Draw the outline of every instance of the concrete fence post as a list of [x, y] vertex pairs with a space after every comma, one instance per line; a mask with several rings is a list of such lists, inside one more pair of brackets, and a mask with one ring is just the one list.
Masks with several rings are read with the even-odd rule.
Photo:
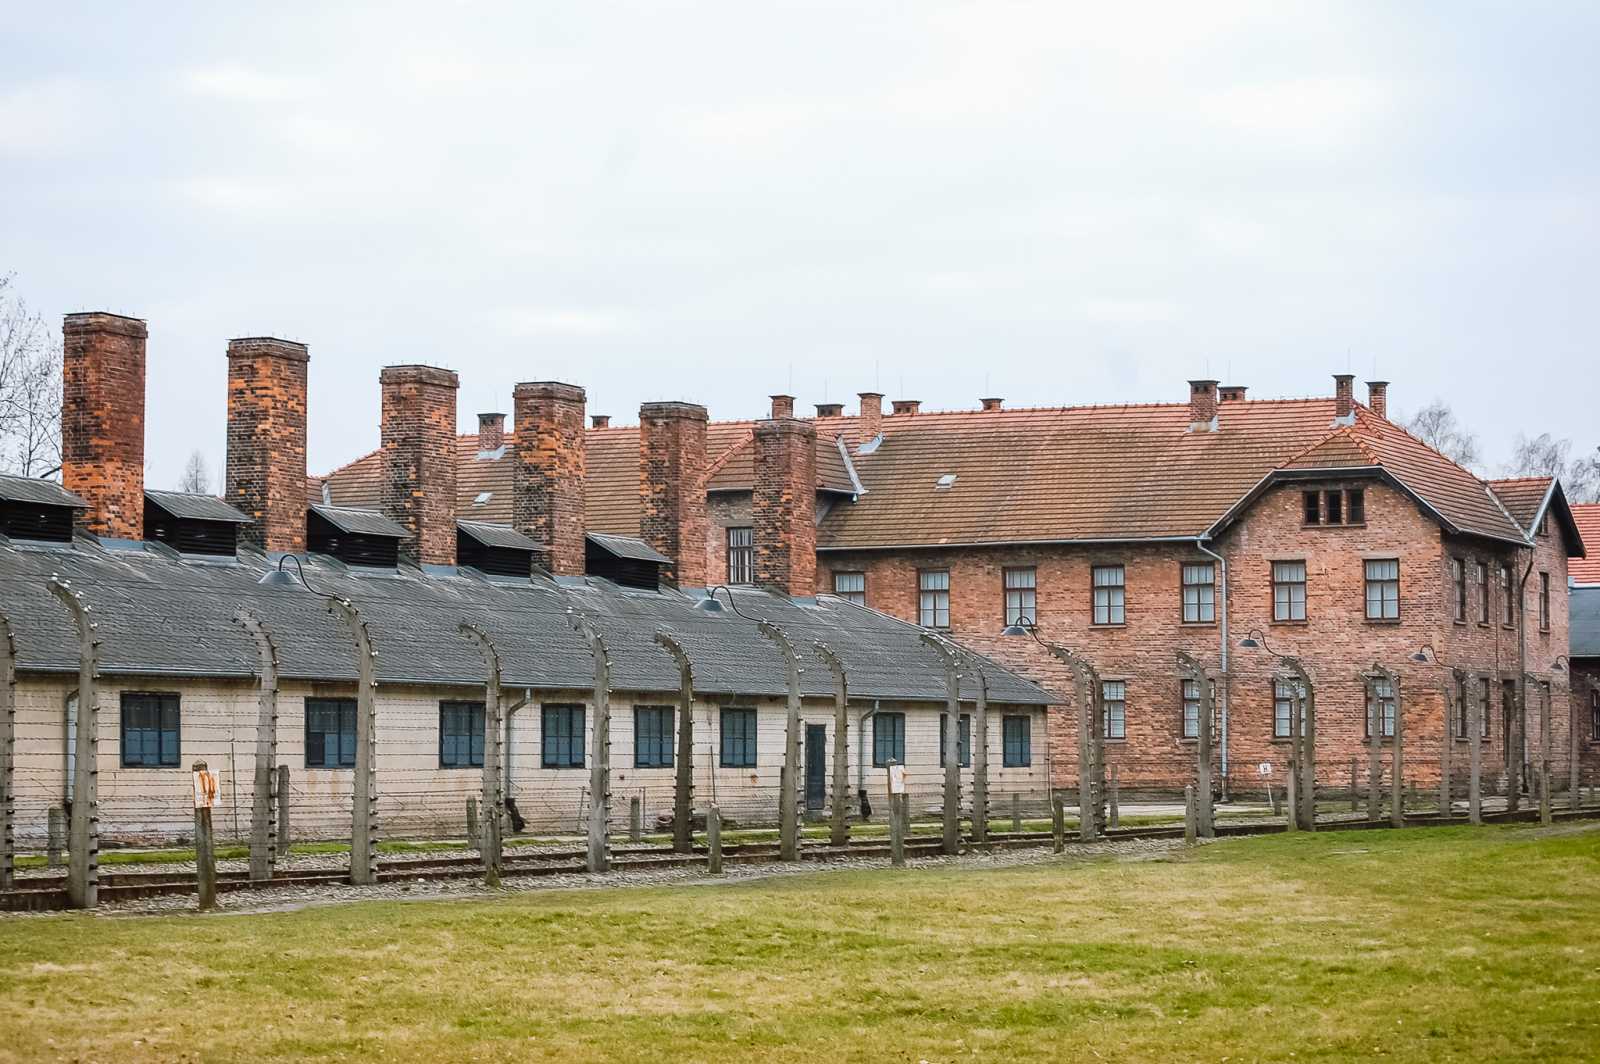
[[1185, 793], [1184, 841], [1187, 846], [1192, 846], [1196, 843], [1197, 835], [1197, 817], [1195, 788], [1193, 784], [1186, 784]]
[[1440, 764], [1439, 805], [1439, 815], [1443, 818], [1449, 818], [1452, 810], [1452, 747], [1454, 727], [1454, 704], [1450, 694], [1450, 683], [1447, 679], [1441, 686], [1443, 719]]
[[889, 794], [891, 809], [889, 820], [891, 863], [893, 867], [905, 867], [905, 840], [906, 830], [902, 809], [907, 803], [909, 795], [903, 794]]
[[721, 875], [723, 859], [721, 835], [721, 815], [717, 806], [713, 804], [708, 808], [707, 818], [708, 874]]
[[1542, 826], [1552, 826], [1553, 814], [1551, 798], [1552, 753], [1551, 726], [1552, 721], [1551, 702], [1552, 693], [1550, 685], [1541, 683], [1540, 690], [1542, 696], [1539, 714], [1540, 734], [1539, 789], [1539, 802], [1540, 818]]
[[830, 845], [845, 846], [850, 838], [849, 815], [850, 796], [848, 770], [849, 734], [848, 695], [848, 677], [842, 661], [827, 644], [817, 640], [813, 645], [815, 651], [829, 669], [834, 682], [835, 717], [832, 750], [830, 809]]
[[629, 834], [630, 842], [637, 844], [642, 842], [643, 826], [642, 798], [637, 795], [630, 797], [629, 820]]
[[350, 880], [355, 885], [371, 885], [377, 882], [376, 846], [378, 829], [377, 805], [378, 795], [376, 760], [376, 655], [366, 623], [350, 600], [330, 599], [330, 609], [342, 618], [350, 630], [355, 645], [358, 680], [356, 723]]
[[657, 628], [654, 641], [668, 651], [679, 671], [679, 697], [676, 715], [677, 719], [672, 848], [674, 852], [688, 854], [693, 848], [694, 721], [693, 717], [694, 685], [692, 664], [683, 646], [667, 628]]
[[781, 628], [764, 619], [758, 622], [758, 631], [779, 648], [787, 673], [787, 702], [784, 756], [780, 777], [779, 813], [780, 859], [784, 861], [799, 861], [799, 806], [801, 719], [800, 667], [795, 648]]
[[52, 806], [47, 811], [47, 866], [51, 868], [61, 867], [63, 851], [66, 845], [67, 827], [67, 815], [64, 807]]
[[1366, 712], [1368, 736], [1368, 789], [1366, 819], [1375, 823], [1380, 817], [1381, 792], [1382, 708], [1377, 696], [1376, 679], [1372, 674], [1362, 676], [1366, 698]]
[[1392, 768], [1390, 814], [1391, 827], [1404, 827], [1404, 762], [1403, 757], [1404, 709], [1402, 685], [1400, 675], [1388, 670], [1383, 670], [1383, 674], [1389, 683], [1394, 703], [1394, 723], [1392, 739]]
[[278, 852], [288, 857], [291, 848], [290, 819], [290, 768], [285, 762], [277, 765], [275, 798], [277, 813], [277, 842]]
[[1058, 853], [1064, 852], [1065, 846], [1065, 825], [1064, 802], [1060, 795], [1052, 794], [1051, 799], [1051, 811], [1053, 852]]
[[502, 706], [502, 666], [497, 646], [483, 628], [463, 622], [458, 628], [459, 633], [478, 647], [486, 665], [484, 712], [484, 752], [481, 779], [481, 824], [472, 823], [473, 817], [469, 814], [469, 839], [479, 849], [486, 880], [490, 886], [498, 885], [502, 869], [505, 797], [504, 714]]
[[1177, 658], [1181, 678], [1197, 684], [1198, 708], [1196, 727], [1196, 787], [1199, 804], [1198, 813], [1198, 829], [1202, 837], [1214, 836], [1214, 806], [1212, 796], [1212, 727], [1215, 716], [1215, 702], [1214, 685], [1204, 667], [1193, 656], [1179, 650]]
[[271, 632], [250, 610], [239, 608], [233, 618], [251, 637], [256, 647], [258, 704], [253, 780], [249, 876], [252, 883], [265, 883], [273, 878], [279, 842], [277, 836], [273, 805], [273, 776], [276, 764], [279, 675], [279, 664], [276, 646]]
[[972, 838], [977, 846], [986, 846], [989, 809], [989, 754], [987, 700], [987, 679], [981, 664], [977, 659], [968, 657], [968, 668], [977, 688], [972, 721], [972, 750], [973, 774], [972, 797]]
[[1291, 688], [1295, 693], [1291, 699], [1289, 727], [1288, 758], [1286, 770], [1285, 802], [1287, 831], [1298, 831], [1300, 827], [1298, 802], [1301, 748], [1299, 739], [1303, 702], [1299, 687], [1291, 680]]
[[1472, 698], [1469, 702], [1469, 716], [1467, 741], [1469, 750], [1469, 822], [1474, 825], [1482, 825], [1481, 809], [1482, 734], [1484, 724], [1482, 715], [1484, 706], [1481, 699]]
[[[1581, 731], [1578, 712], [1573, 706], [1573, 693], [1569, 688], [1569, 740], [1571, 748], [1571, 758], [1569, 769], [1570, 806], [1575, 810], [1582, 808], [1581, 763]], [[1590, 678], [1588, 682], [1592, 692], [1600, 693], [1600, 683]]]
[[1020, 792], [1012, 792], [1012, 833], [1021, 833], [1023, 829], [1022, 796]]
[[1114, 829], [1120, 827], [1120, 805], [1119, 766], [1114, 764], [1110, 766], [1109, 783], [1109, 804], [1108, 809], [1109, 827]]
[[608, 648], [604, 639], [587, 618], [570, 608], [567, 614], [571, 627], [587, 642], [593, 658], [595, 673], [593, 696], [595, 715], [591, 737], [590, 762], [591, 766], [589, 814], [587, 824], [587, 852], [586, 867], [591, 873], [607, 871], [609, 864], [608, 858], [610, 793], [609, 788], [609, 735], [610, 713], [609, 704], [611, 664]]
[[922, 641], [937, 652], [943, 665], [946, 683], [946, 704], [942, 739], [943, 785], [943, 853], [953, 856], [960, 852], [960, 773], [959, 750], [960, 698], [960, 657], [947, 641], [930, 632], [922, 632]]
[[206, 761], [193, 762], [195, 806], [194, 817], [198, 908], [202, 911], [215, 909], [217, 888], [211, 802], [215, 799], [214, 778], [208, 773]]
[[484, 841], [479, 822], [479, 798], [474, 795], [469, 795], [466, 799], [466, 836], [469, 848], [479, 850], [482, 855], [484, 848]]
[[53, 575], [48, 588], [73, 616], [79, 639], [79, 671], [78, 708], [74, 741], [74, 778], [68, 842], [68, 903], [75, 908], [92, 908], [97, 905], [99, 828], [98, 821], [98, 693], [100, 641], [97, 634], [98, 624], [90, 618], [91, 608], [69, 584]]
[[15, 783], [14, 754], [16, 707], [16, 680], [15, 675], [16, 647], [13, 632], [5, 614], [0, 611], [0, 890], [12, 889], [14, 883], [15, 833]]

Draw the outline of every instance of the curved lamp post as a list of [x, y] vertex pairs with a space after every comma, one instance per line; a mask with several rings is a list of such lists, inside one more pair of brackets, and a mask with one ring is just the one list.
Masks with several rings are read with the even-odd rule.
[[1095, 667], [1083, 657], [1063, 645], [1041, 639], [1036, 632], [1032, 619], [1024, 617], [1002, 629], [1002, 635], [1012, 637], [1029, 637], [1072, 671], [1079, 686], [1079, 777], [1080, 839], [1091, 842], [1103, 833], [1105, 820], [1104, 739], [1104, 708], [1102, 683]]
[[1315, 831], [1315, 684], [1298, 656], [1279, 652], [1268, 644], [1265, 633], [1253, 628], [1239, 644], [1246, 649], [1263, 649], [1278, 659], [1280, 666], [1290, 673], [1295, 693], [1290, 720], [1290, 772], [1292, 776], [1289, 798], [1290, 818], [1294, 826], [1309, 831]]
[[79, 640], [79, 673], [78, 706], [74, 743], [73, 797], [69, 830], [68, 899], [73, 908], [94, 908], [98, 899], [98, 844], [99, 840], [97, 778], [98, 744], [98, 693], [100, 640], [97, 634], [98, 624], [90, 619], [91, 607], [83, 600], [83, 596], [58, 576], [51, 575], [49, 589], [73, 617]]
[[498, 886], [502, 869], [504, 793], [501, 748], [503, 730], [501, 702], [502, 671], [498, 648], [485, 631], [477, 625], [464, 622], [457, 627], [460, 634], [475, 644], [485, 662], [484, 743], [481, 789], [481, 800], [483, 813], [478, 844], [487, 882], [491, 886]]
[[693, 674], [692, 663], [685, 649], [669, 629], [662, 627], [657, 629], [653, 640], [671, 654], [678, 669], [680, 680], [674, 798], [673, 843], [674, 852], [691, 854], [693, 846]]
[[932, 632], [922, 631], [921, 640], [938, 653], [944, 665], [947, 695], [942, 755], [944, 764], [943, 807], [943, 852], [948, 855], [958, 854], [960, 849], [959, 740], [959, 714], [960, 654], [948, 641]]

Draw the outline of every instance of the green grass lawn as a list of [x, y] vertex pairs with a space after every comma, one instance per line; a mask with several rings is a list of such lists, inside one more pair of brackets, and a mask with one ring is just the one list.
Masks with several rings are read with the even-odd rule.
[[1600, 826], [1577, 828], [1496, 827], [1283, 835], [1226, 841], [1169, 860], [1064, 862], [1024, 867], [828, 872], [757, 882], [517, 895], [491, 901], [360, 903], [269, 915], [110, 918], [77, 914], [0, 920], [0, 1059], [151, 1061], [324, 1057], [373, 1060], [932, 1061], [971, 1060], [1591, 1060], [1600, 1055]]

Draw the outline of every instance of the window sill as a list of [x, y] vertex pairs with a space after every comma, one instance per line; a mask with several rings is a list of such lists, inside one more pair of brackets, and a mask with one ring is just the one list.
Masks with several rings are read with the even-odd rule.
[[1096, 623], [1091, 623], [1090, 630], [1113, 630], [1126, 628], [1128, 626], [1126, 621], [1122, 622]]
[[1124, 737], [1116, 738], [1107, 737], [1102, 739], [1103, 744], [1122, 745], [1126, 744], [1128, 740]]
[[1213, 628], [1217, 627], [1217, 622], [1213, 620], [1211, 621], [1180, 621], [1180, 627], [1189, 628]]
[[[1454, 742], [1465, 744], [1471, 741], [1467, 736], [1454, 736]], [[1480, 739], [1480, 743], [1485, 744], [1489, 744], [1491, 740], [1491, 737], [1485, 736]]]
[[1463, 619], [1457, 619], [1453, 621], [1454, 626], [1465, 628], [1468, 622]]
[[1364, 618], [1364, 623], [1368, 625], [1377, 626], [1400, 626], [1403, 622], [1401, 618]]
[[1304, 627], [1309, 625], [1309, 619], [1291, 620], [1280, 620], [1274, 619], [1268, 624], [1278, 627]]

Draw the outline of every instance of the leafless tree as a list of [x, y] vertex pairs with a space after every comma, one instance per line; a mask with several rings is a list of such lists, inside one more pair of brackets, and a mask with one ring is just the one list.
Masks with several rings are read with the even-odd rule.
[[1476, 437], [1460, 423], [1450, 406], [1441, 399], [1436, 400], [1419, 410], [1404, 425], [1413, 435], [1460, 465], [1471, 468], [1477, 466], [1481, 458]]
[[55, 475], [61, 467], [60, 419], [61, 415], [61, 350], [59, 341], [42, 316], [32, 311], [15, 293], [13, 275], [0, 275], [0, 471], [39, 477]]
[[199, 494], [211, 494], [210, 483], [211, 479], [208, 465], [202, 452], [197, 449], [192, 452], [187, 461], [177, 489], [178, 491]]
[[1559, 478], [1570, 502], [1600, 502], [1600, 452], [1571, 458], [1572, 442], [1567, 439], [1557, 439], [1547, 432], [1531, 438], [1519, 433], [1515, 442], [1512, 459], [1505, 469], [1508, 476], [1553, 476]]

